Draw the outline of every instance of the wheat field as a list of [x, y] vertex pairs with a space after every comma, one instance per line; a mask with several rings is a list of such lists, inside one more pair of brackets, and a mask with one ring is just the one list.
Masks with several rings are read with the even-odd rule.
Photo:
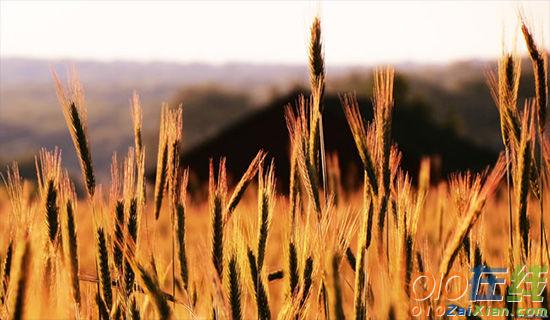
[[[75, 70], [66, 85], [53, 73], [59, 103], [75, 148], [62, 153], [75, 152], [80, 162], [85, 196], [77, 197], [74, 183], [63, 166], [61, 149], [43, 150], [36, 156], [36, 182], [22, 180], [16, 162], [3, 171], [3, 188], [0, 192], [0, 319], [431, 319], [440, 318], [452, 305], [485, 307], [483, 312], [467, 318], [493, 318], [489, 313], [504, 309], [519, 316], [545, 317], [549, 295], [545, 287], [532, 285], [524, 290], [541, 291], [511, 304], [509, 300], [483, 302], [470, 299], [472, 271], [477, 265], [512, 270], [517, 266], [549, 266], [549, 253], [544, 221], [548, 218], [548, 164], [550, 160], [550, 145], [545, 135], [548, 88], [547, 55], [522, 17], [521, 30], [530, 56], [535, 77], [532, 100], [517, 101], [521, 61], [515, 52], [504, 52], [496, 70], [487, 71], [487, 83], [499, 112], [504, 150], [494, 165], [480, 173], [458, 172], [437, 185], [430, 180], [430, 159], [422, 160], [418, 177], [412, 177], [400, 167], [401, 152], [391, 138], [392, 114], [395, 106], [393, 93], [394, 69], [388, 65], [375, 70], [373, 93], [374, 120], [366, 122], [354, 93], [341, 93], [341, 103], [363, 167], [362, 187], [357, 190], [343, 189], [337, 155], [326, 155], [323, 139], [323, 99], [325, 91], [325, 66], [320, 19], [315, 18], [311, 26], [309, 58], [311, 93], [286, 107], [285, 117], [289, 134], [290, 177], [279, 177], [268, 150], [260, 150], [240, 178], [228, 179], [225, 159], [211, 159], [209, 180], [202, 189], [203, 197], [192, 197], [188, 192], [190, 169], [179, 166], [184, 142], [181, 108], [162, 107], [154, 182], [146, 178], [145, 154], [156, 152], [143, 143], [140, 98], [136, 92], [132, 98], [128, 120], [133, 122], [134, 143], [125, 155], [113, 156], [110, 184], [97, 184], [87, 125], [87, 107], [82, 86]], [[497, 287], [496, 293], [508, 297], [514, 294], [510, 278]], [[281, 191], [277, 184], [279, 179], [288, 179], [289, 189]], [[446, 285], [430, 284], [424, 274]]]

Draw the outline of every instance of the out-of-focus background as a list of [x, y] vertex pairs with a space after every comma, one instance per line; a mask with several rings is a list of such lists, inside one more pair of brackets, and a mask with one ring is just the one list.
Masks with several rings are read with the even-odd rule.
[[[355, 91], [361, 100], [365, 115], [369, 117], [373, 67], [391, 63], [397, 70], [394, 137], [404, 154], [404, 165], [413, 170], [422, 156], [431, 156], [439, 160], [441, 174], [468, 168], [479, 169], [494, 160], [501, 147], [498, 114], [487, 87], [485, 73], [496, 68], [496, 60], [504, 48], [517, 51], [523, 58], [521, 97], [533, 96], [532, 72], [517, 25], [510, 25], [521, 11], [548, 48], [550, 5], [549, 1], [395, 2], [128, 2], [2, 1], [0, 5], [0, 167], [18, 160], [24, 176], [31, 177], [34, 171], [34, 156], [41, 147], [61, 146], [65, 166], [78, 175], [78, 165], [56, 96], [51, 75], [53, 68], [64, 78], [71, 66], [75, 65], [85, 89], [94, 166], [101, 181], [107, 179], [112, 153], [124, 154], [133, 142], [129, 102], [134, 89], [140, 94], [144, 110], [144, 135], [149, 167], [154, 167], [160, 108], [163, 102], [184, 108], [184, 161], [202, 177], [206, 174], [207, 158], [228, 155], [229, 169], [241, 170], [261, 146], [281, 161], [277, 164], [284, 174], [287, 137], [282, 108], [297, 99], [299, 92], [307, 93], [308, 81], [307, 59], [308, 27], [314, 14], [319, 14], [322, 20], [327, 73], [327, 98], [325, 102], [326, 149], [339, 152], [341, 167], [356, 161], [355, 151], [338, 102], [337, 93]], [[518, 38], [517, 44], [502, 39]]]

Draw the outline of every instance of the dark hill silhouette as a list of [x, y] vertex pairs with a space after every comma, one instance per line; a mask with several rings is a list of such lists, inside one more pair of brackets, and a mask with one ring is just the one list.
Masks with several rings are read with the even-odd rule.
[[[192, 172], [203, 182], [208, 178], [208, 165], [210, 157], [216, 161], [223, 156], [227, 157], [227, 165], [229, 176], [238, 178], [245, 170], [259, 149], [264, 149], [275, 160], [280, 188], [287, 189], [289, 170], [289, 140], [284, 115], [284, 106], [297, 100], [300, 92], [297, 90], [286, 96], [276, 99], [267, 106], [241, 119], [208, 141], [185, 152], [182, 158], [182, 165], [190, 167]], [[403, 167], [415, 176], [420, 159], [425, 156], [437, 156], [439, 160], [439, 174], [446, 175], [452, 172], [466, 169], [477, 170], [482, 169], [496, 159], [496, 153], [479, 147], [457, 135], [452, 129], [439, 126], [430, 118], [430, 108], [420, 100], [407, 101], [400, 104], [397, 97], [393, 126], [393, 138], [403, 153]], [[324, 115], [325, 144], [327, 152], [338, 152], [343, 178], [360, 176], [355, 174], [360, 166], [360, 161], [338, 97], [334, 95], [327, 95], [324, 101]], [[371, 101], [364, 97], [358, 97], [364, 117], [370, 121], [373, 114]]]

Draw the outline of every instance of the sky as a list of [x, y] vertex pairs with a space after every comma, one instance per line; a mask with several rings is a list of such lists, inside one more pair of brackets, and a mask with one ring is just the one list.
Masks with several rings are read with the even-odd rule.
[[[422, 63], [444, 63], [459, 60], [496, 57], [501, 53], [503, 41], [507, 47], [514, 47], [513, 39], [517, 37], [518, 7], [527, 16], [544, 46], [549, 48], [550, 26], [550, 1], [404, 1], [368, 2], [316, 1], [243, 2], [133, 1], [108, 2], [104, 1], [12, 1], [0, 0], [0, 57], [30, 57], [35, 58], [113, 60], [220, 63], [237, 62], [264, 63], [304, 63], [307, 49], [308, 29], [314, 15], [319, 14], [323, 24], [326, 63], [332, 65], [413, 62]], [[518, 50], [524, 52], [523, 42], [517, 41]]]

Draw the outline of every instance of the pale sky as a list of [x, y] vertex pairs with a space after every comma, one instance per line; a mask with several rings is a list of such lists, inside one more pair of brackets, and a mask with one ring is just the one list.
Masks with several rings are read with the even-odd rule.
[[[323, 24], [326, 64], [367, 64], [385, 62], [417, 62], [440, 63], [472, 58], [490, 58], [500, 55], [503, 35], [509, 45], [517, 32], [517, 12], [520, 7], [531, 22], [539, 38], [549, 47], [550, 22], [550, 1], [447, 1], [341, 2], [331, 1], [299, 2], [291, 1], [269, 2], [231, 2], [123, 1], [117, 2], [97, 1], [93, 2], [79, 1], [0, 1], [0, 57], [68, 58], [82, 59], [222, 63], [229, 62], [276, 63], [305, 63], [309, 24], [316, 13], [320, 14]], [[520, 52], [524, 51], [523, 42], [518, 42]]]

